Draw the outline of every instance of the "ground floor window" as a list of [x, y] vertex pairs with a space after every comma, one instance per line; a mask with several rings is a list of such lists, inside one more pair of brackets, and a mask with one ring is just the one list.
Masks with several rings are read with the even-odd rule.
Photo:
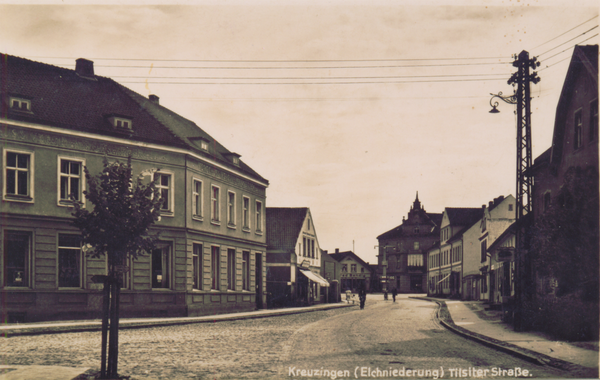
[[26, 232], [12, 231], [5, 231], [4, 238], [4, 286], [13, 287], [28, 287], [30, 276], [30, 234]]
[[82, 263], [83, 265], [81, 246], [81, 237], [77, 235], [59, 234], [58, 241], [58, 286], [66, 288], [82, 288]]
[[212, 279], [211, 289], [215, 290], [219, 290], [220, 272], [220, 247], [214, 246], [211, 249], [211, 281]]
[[152, 271], [152, 288], [170, 288], [171, 274], [171, 261], [170, 246], [165, 246], [153, 250], [151, 259]]
[[242, 254], [242, 286], [243, 290], [249, 290], [250, 288], [250, 252], [246, 251], [245, 250]]
[[202, 244], [193, 243], [193, 289], [199, 290], [203, 290], [203, 248]]
[[236, 250], [234, 249], [228, 249], [227, 254], [227, 274], [228, 290], [235, 290], [236, 270], [236, 262], [235, 258], [236, 254]]

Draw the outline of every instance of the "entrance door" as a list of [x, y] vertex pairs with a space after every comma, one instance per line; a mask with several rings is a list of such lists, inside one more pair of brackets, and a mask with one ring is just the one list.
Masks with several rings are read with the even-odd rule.
[[256, 252], [255, 259], [255, 279], [256, 285], [255, 289], [256, 295], [256, 305], [257, 309], [263, 309], [263, 282], [262, 259], [262, 254]]

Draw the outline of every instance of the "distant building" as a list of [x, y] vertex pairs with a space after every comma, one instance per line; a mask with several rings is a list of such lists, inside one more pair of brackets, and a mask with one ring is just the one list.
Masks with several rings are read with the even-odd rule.
[[446, 207], [442, 215], [442, 219], [439, 231], [439, 243], [434, 246], [427, 251], [428, 259], [428, 281], [427, 292], [429, 295], [448, 296], [459, 296], [462, 282], [462, 261], [465, 254], [464, 250], [471, 246], [462, 244], [463, 234], [479, 220], [481, 219], [482, 213], [481, 208], [454, 208]]
[[267, 227], [267, 288], [269, 305], [276, 306], [308, 305], [326, 301], [327, 289], [320, 289], [329, 287], [329, 282], [321, 276], [322, 258], [314, 223], [309, 208], [280, 208], [270, 207], [266, 209]]
[[371, 291], [371, 282], [372, 272], [371, 274], [369, 263], [364, 261], [352, 251], [339, 252], [339, 249], [335, 249], [335, 253], [329, 255], [341, 265], [341, 288], [342, 292], [349, 290], [356, 292], [358, 289], [363, 288], [367, 291]]
[[161, 232], [159, 247], [147, 255], [125, 263], [120, 311], [122, 317], [163, 316], [189, 316], [251, 310], [264, 306], [266, 242], [265, 225], [266, 180], [194, 123], [160, 105], [158, 96], [144, 97], [108, 78], [95, 75], [93, 61], [77, 59], [75, 71], [0, 53], [0, 87], [2, 155], [2, 201], [0, 209], [2, 246], [0, 280], [2, 303], [2, 320], [12, 322], [60, 319], [99, 318], [102, 306], [102, 285], [92, 282], [93, 276], [107, 274], [106, 258], [87, 258], [81, 247], [80, 231], [72, 226], [72, 196], [92, 207], [83, 194], [87, 187], [84, 166], [94, 175], [103, 169], [103, 159], [125, 161], [131, 156], [135, 176], [142, 173], [145, 181], [156, 179], [164, 200], [161, 210], [161, 219], [151, 230]]
[[383, 266], [386, 265], [386, 273], [387, 279], [380, 279], [387, 282], [388, 292], [395, 287], [399, 293], [418, 293], [425, 292], [427, 288], [427, 251], [440, 237], [440, 225], [442, 221], [442, 214], [432, 213], [427, 213], [420, 203], [417, 192], [416, 197], [406, 219], [404, 217], [402, 224], [378, 236], [379, 248], [377, 273], [379, 277], [383, 276]]
[[321, 275], [328, 281], [330, 285], [328, 288], [321, 288], [321, 292], [326, 292], [326, 302], [333, 303], [341, 301], [341, 270], [342, 264], [337, 261], [330, 255], [329, 255], [327, 250], [322, 250], [321, 253], [322, 262], [321, 266], [322, 270]]

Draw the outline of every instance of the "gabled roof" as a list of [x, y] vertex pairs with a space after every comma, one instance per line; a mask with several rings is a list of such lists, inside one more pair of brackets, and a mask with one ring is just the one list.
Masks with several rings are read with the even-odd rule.
[[356, 261], [365, 267], [370, 268], [370, 264], [367, 263], [354, 253], [355, 252], [349, 251], [345, 251], [343, 252], [339, 252], [328, 255], [336, 260], [336, 261], [341, 262], [348, 257], [355, 260]]
[[[5, 54], [0, 54], [0, 118], [5, 119], [26, 122], [75, 131], [101, 135], [145, 143], [149, 143], [188, 150], [211, 159], [222, 165], [230, 167], [264, 183], [269, 183], [241, 161], [237, 167], [224, 156], [230, 152], [194, 123], [119, 84], [112, 79], [91, 74], [83, 76], [72, 70]], [[23, 112], [12, 110], [8, 103], [8, 96], [16, 96], [31, 100], [31, 112]], [[133, 127], [129, 131], [118, 130], [110, 124], [107, 118], [110, 115], [120, 115], [132, 120]], [[203, 138], [210, 142], [208, 152], [202, 150], [192, 140]]]
[[309, 209], [305, 207], [301, 208], [284, 208], [266, 207], [266, 225], [267, 249], [276, 250], [294, 251], [296, 243], [299, 237], [304, 221], [308, 215]]
[[598, 90], [598, 45], [587, 45], [585, 46], [575, 46], [556, 110], [555, 122], [553, 135], [552, 148], [550, 163], [553, 167], [559, 165], [561, 161], [563, 152], [563, 144], [568, 108], [568, 103], [571, 101], [576, 90], [576, 79], [578, 75], [585, 73], [595, 86], [597, 94]]

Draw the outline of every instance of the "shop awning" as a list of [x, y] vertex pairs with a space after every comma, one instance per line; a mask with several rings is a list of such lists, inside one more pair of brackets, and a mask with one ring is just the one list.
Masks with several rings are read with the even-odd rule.
[[450, 277], [451, 274], [449, 274], [443, 278], [439, 281], [436, 283], [438, 284], [445, 280], [449, 277]]
[[313, 281], [319, 284], [324, 287], [329, 287], [330, 285], [328, 281], [319, 275], [311, 271], [307, 270], [301, 270], [299, 271], [303, 274], [312, 281]]

